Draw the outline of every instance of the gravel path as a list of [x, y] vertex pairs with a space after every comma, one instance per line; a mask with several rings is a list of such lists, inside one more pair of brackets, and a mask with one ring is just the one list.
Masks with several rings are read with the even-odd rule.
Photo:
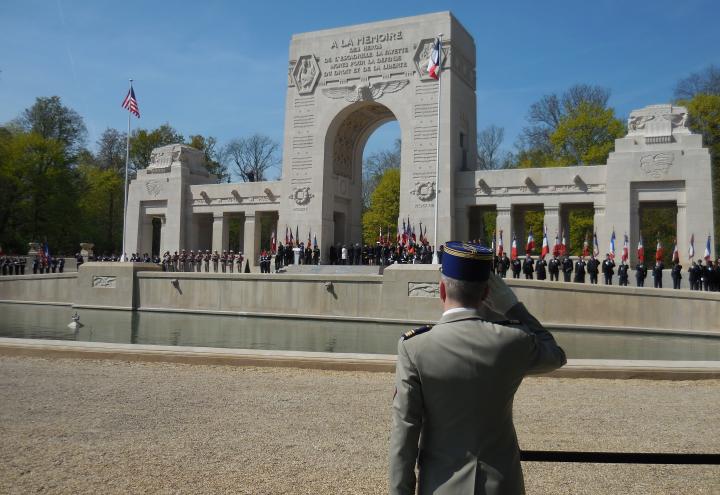
[[[260, 368], [246, 368], [0, 357], [0, 493], [150, 493], [369, 494], [386, 492], [386, 457], [393, 387], [391, 374]], [[517, 397], [515, 408], [517, 430], [523, 449], [546, 449], [691, 452], [720, 453], [720, 381], [673, 382], [527, 378]], [[528, 494], [720, 494], [720, 468], [711, 466], [632, 466], [524, 463]]]

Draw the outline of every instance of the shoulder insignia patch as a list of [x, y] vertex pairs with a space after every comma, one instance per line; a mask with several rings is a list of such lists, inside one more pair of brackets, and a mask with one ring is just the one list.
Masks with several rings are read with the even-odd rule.
[[426, 332], [432, 329], [434, 325], [425, 325], [418, 328], [405, 332], [401, 335], [403, 340], [407, 340], [415, 336]]

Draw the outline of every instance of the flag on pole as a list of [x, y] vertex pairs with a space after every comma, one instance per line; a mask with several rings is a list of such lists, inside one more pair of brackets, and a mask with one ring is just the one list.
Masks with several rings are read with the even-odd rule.
[[513, 233], [512, 241], [511, 246], [511, 258], [516, 260], [517, 256], [517, 246], [516, 235]]
[[499, 235], [498, 247], [497, 254], [500, 257], [502, 257], [504, 253], [503, 238], [503, 232], [504, 231], [500, 230]]
[[567, 254], [567, 244], [564, 230], [563, 229], [562, 235], [560, 248], [560, 252], [563, 256]]
[[493, 233], [493, 238], [491, 248], [493, 253], [497, 252], [496, 251], [497, 232], [497, 231], [494, 230]]
[[593, 237], [593, 255], [597, 257], [599, 254], [599, 246], [597, 237], [597, 233], [595, 230]]
[[285, 243], [286, 245], [289, 244], [289, 239], [288, 228], [286, 225], [285, 239]]
[[662, 244], [659, 238], [657, 240], [656, 253], [655, 257], [656, 261], [661, 261], [663, 256], [663, 251]]
[[675, 263], [679, 263], [679, 254], [677, 245], [677, 241], [675, 238], [674, 243], [674, 244], [672, 256], [672, 261]]
[[134, 115], [138, 118], [140, 118], [139, 108], [132, 84], [127, 95], [123, 101], [122, 107], [130, 111]]
[[560, 256], [561, 250], [559, 237], [557, 231], [556, 232], [555, 242], [554, 244], [552, 254], [556, 257]]
[[610, 259], [614, 260], [615, 258], [615, 243], [616, 237], [614, 229], [613, 230], [611, 236], [609, 250], [609, 255]]
[[526, 253], [532, 254], [532, 250], [533, 251], [535, 246], [534, 239], [532, 232], [532, 230], [530, 230], [528, 236], [526, 247]]
[[548, 227], [544, 226], [543, 238], [541, 250], [541, 258], [545, 258], [549, 252], [549, 245], [547, 237], [547, 228]]
[[642, 236], [641, 236], [638, 243], [637, 252], [637, 256], [640, 263], [644, 263], [645, 258], [644, 257], [644, 249]]
[[309, 229], [307, 243], [306, 248], [311, 246], [311, 232]]
[[294, 240], [292, 231], [290, 228], [289, 235], [289, 243], [292, 244]]
[[[296, 223], [295, 241], [298, 245], [300, 243], [299, 236], [299, 229], [297, 224]], [[291, 235], [292, 237], [292, 232]]]
[[414, 245], [416, 241], [416, 235], [414, 226], [413, 224], [411, 231], [411, 236], [412, 242], [410, 243]]
[[589, 248], [589, 244], [588, 235], [586, 231], [585, 239], [584, 239], [582, 255], [584, 257], [588, 257], [590, 252]]
[[316, 249], [317, 249], [317, 239], [316, 235], [314, 236], [313, 237], [313, 248]]
[[436, 38], [432, 48], [428, 62], [427, 71], [429, 76], [434, 79], [438, 81], [440, 75], [441, 55], [441, 42], [439, 38]]
[[688, 256], [690, 261], [692, 261], [695, 255], [694, 240], [694, 234], [693, 232], [690, 239], [690, 243], [688, 251]]
[[624, 234], [624, 239], [622, 255], [621, 260], [626, 263], [629, 257], [629, 239], [627, 234]]
[[275, 230], [272, 231], [271, 240], [271, 252], [273, 255], [276, 251], [276, 234]]
[[706, 245], [704, 253], [704, 258], [707, 262], [711, 257], [711, 237], [712, 236], [708, 235], [706, 243]]

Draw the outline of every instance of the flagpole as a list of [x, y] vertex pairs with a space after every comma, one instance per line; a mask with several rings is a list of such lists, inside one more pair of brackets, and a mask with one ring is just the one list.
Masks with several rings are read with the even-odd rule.
[[436, 145], [436, 172], [435, 195], [434, 220], [434, 240], [435, 244], [433, 252], [432, 264], [439, 265], [438, 250], [438, 238], [437, 234], [438, 218], [439, 196], [440, 189], [439, 186], [439, 158], [440, 152], [439, 148], [440, 144], [441, 112], [441, 95], [442, 73], [442, 65], [443, 61], [442, 56], [442, 38], [443, 34], [439, 32], [438, 37], [439, 42], [438, 59], [438, 68], [439, 72], [438, 83], [438, 107], [437, 122]]
[[[126, 154], [125, 169], [124, 192], [123, 225], [123, 237], [121, 259], [123, 261], [127, 261], [125, 257], [126, 253], [126, 237], [127, 215], [128, 191], [128, 178], [129, 156], [130, 136], [131, 116], [131, 112], [128, 110], [128, 120], [126, 142]], [[133, 79], [129, 79], [130, 91], [132, 88], [132, 83]]]

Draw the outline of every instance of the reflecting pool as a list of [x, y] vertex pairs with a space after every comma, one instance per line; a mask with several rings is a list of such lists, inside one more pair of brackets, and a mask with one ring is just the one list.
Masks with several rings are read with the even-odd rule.
[[[67, 327], [75, 310], [69, 307], [0, 303], [0, 337], [67, 340], [122, 343], [302, 351], [383, 354], [395, 354], [399, 335], [414, 326], [394, 323], [383, 323], [218, 315], [77, 309], [82, 327], [75, 331]], [[628, 332], [609, 332], [596, 329], [569, 330], [549, 327], [570, 358], [589, 359], [696, 360], [720, 361], [720, 336], [702, 336]]]

